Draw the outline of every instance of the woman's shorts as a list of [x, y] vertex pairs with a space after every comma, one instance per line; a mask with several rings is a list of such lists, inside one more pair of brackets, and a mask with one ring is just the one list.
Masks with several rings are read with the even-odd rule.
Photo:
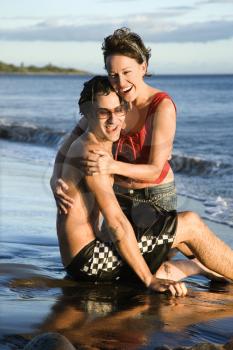
[[[175, 237], [177, 222], [177, 215], [176, 211], [167, 212], [154, 204], [143, 202], [137, 204], [136, 209], [137, 213], [134, 213], [137, 218], [137, 222], [133, 221], [133, 227], [138, 243], [139, 248], [144, 258], [152, 273], [155, 273], [160, 266], [166, 259]], [[86, 246], [75, 256], [70, 264], [66, 268], [68, 275], [74, 279], [92, 281], [106, 281], [129, 280], [135, 280], [137, 277], [133, 270], [123, 261], [112, 242], [105, 242], [95, 239]], [[131, 198], [127, 199], [131, 202]]]
[[124, 210], [126, 205], [130, 203], [128, 200], [124, 202], [124, 196], [131, 197], [131, 202], [134, 207], [137, 205], [138, 200], [145, 200], [148, 202], [153, 202], [157, 206], [165, 210], [166, 211], [170, 211], [177, 210], [177, 199], [175, 183], [174, 181], [171, 182], [151, 187], [147, 187], [142, 189], [132, 189], [124, 188], [114, 183], [114, 191], [118, 200], [121, 206], [121, 202], [123, 205], [122, 209]]

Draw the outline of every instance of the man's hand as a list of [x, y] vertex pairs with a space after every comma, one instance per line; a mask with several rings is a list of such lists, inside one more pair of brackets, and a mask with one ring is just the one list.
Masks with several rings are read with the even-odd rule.
[[66, 194], [66, 192], [69, 188], [67, 184], [60, 178], [59, 179], [55, 179], [51, 178], [50, 183], [51, 188], [54, 196], [59, 213], [60, 214], [66, 214], [68, 213], [68, 209], [72, 207], [74, 202], [74, 200]]
[[173, 297], [174, 296], [186, 296], [187, 294], [187, 289], [184, 283], [182, 282], [178, 282], [170, 280], [164, 279], [159, 279], [154, 276], [153, 276], [150, 284], [148, 287], [148, 288], [161, 293], [166, 291], [170, 291]]

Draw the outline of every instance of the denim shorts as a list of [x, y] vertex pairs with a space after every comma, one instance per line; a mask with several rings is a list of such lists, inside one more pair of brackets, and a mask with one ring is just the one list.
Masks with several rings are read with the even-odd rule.
[[[176, 192], [175, 181], [156, 186], [143, 188], [144, 189], [132, 189], [124, 188], [118, 185], [114, 185], [114, 190], [116, 195], [119, 202], [121, 203], [125, 195], [130, 198], [133, 204], [133, 206], [137, 206], [137, 203], [141, 200], [151, 201], [153, 204], [167, 211], [172, 211], [177, 209], [177, 197]], [[124, 209], [124, 206], [121, 208]]]

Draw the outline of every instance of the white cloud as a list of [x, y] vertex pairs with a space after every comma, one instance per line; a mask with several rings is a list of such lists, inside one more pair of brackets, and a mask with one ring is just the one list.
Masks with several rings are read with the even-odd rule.
[[203, 1], [199, 1], [198, 4], [218, 4], [223, 5], [221, 4], [226, 3], [233, 4], [233, 0], [201, 0]]
[[107, 18], [101, 23], [79, 24], [73, 20], [73, 24], [66, 20], [59, 19], [55, 19], [39, 22], [32, 26], [17, 28], [19, 29], [0, 29], [0, 40], [11, 41], [43, 41], [66, 42], [84, 42], [88, 41], [97, 42], [102, 41], [105, 36], [111, 33], [116, 29], [123, 26], [128, 27], [137, 32], [139, 23], [140, 23], [140, 34], [146, 42], [165, 43], [203, 42], [208, 42], [226, 39], [233, 37], [233, 20], [221, 20], [201, 22], [179, 25], [175, 22], [164, 20], [158, 17], [156, 13], [146, 14], [148, 13], [137, 16], [130, 20], [122, 18], [114, 18], [114, 20]]
[[180, 43], [191, 42], [202, 43], [220, 40], [229, 39], [233, 37], [233, 21], [228, 21], [220, 20], [218, 21], [212, 21], [201, 23], [196, 23], [180, 26], [173, 30], [169, 31], [164, 31], [160, 33], [155, 37], [147, 36], [147, 41], [162, 42], [166, 43], [173, 42]]

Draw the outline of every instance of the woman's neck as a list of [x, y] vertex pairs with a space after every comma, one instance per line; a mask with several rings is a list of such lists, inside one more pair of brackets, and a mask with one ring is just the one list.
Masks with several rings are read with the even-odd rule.
[[137, 98], [133, 101], [132, 100], [132, 105], [138, 109], [140, 110], [141, 109], [145, 108], [150, 102], [151, 97], [155, 94], [158, 90], [150, 86], [144, 82], [143, 82], [139, 89], [138, 90], [138, 94]]

